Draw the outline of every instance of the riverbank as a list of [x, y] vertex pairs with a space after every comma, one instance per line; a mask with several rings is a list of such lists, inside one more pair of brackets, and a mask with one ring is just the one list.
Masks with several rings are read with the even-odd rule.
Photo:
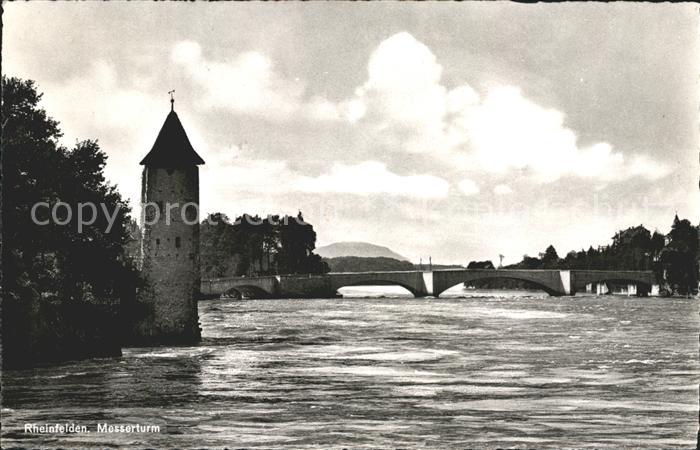
[[60, 304], [37, 300], [20, 305], [10, 302], [3, 302], [3, 323], [2, 356], [4, 369], [25, 368], [56, 364], [68, 361], [97, 357], [112, 357], [121, 355], [122, 338], [119, 323], [119, 305], [102, 305], [86, 303], [64, 303]]

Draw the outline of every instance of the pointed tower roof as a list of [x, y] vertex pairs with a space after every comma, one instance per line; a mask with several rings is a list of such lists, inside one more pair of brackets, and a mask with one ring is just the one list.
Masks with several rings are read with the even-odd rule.
[[193, 148], [181, 123], [176, 113], [172, 108], [161, 129], [151, 150], [143, 159], [140, 163], [141, 165], [170, 168], [204, 164], [204, 160], [199, 156]]

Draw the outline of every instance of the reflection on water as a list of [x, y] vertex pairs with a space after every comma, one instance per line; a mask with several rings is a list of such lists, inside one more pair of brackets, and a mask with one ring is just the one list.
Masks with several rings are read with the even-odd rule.
[[[122, 358], [96, 359], [31, 370], [7, 371], [3, 374], [3, 449], [15, 446], [68, 447], [280, 447], [506, 447], [693, 447], [698, 415], [698, 308], [695, 300], [588, 296], [552, 298], [537, 293], [463, 292], [468, 298], [414, 299], [386, 290], [383, 298], [367, 298], [368, 291], [346, 299], [207, 301], [199, 305], [204, 338], [200, 346], [126, 349]], [[40, 435], [23, 434], [24, 423], [84, 423], [94, 430], [90, 434]], [[160, 425], [160, 434], [107, 434], [94, 431], [96, 422]]]

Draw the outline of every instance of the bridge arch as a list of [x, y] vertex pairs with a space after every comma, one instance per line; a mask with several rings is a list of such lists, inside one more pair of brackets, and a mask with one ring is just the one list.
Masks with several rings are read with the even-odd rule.
[[655, 275], [650, 271], [606, 271], [584, 270], [572, 271], [572, 289], [577, 292], [583, 292], [588, 284], [605, 283], [635, 284], [642, 287], [644, 293], [649, 293], [653, 285], [657, 283]]
[[233, 277], [213, 279], [203, 279], [200, 284], [200, 294], [202, 298], [215, 298], [223, 296], [231, 296], [236, 297], [242, 294], [247, 295], [252, 298], [267, 298], [274, 297], [277, 292], [278, 282], [277, 278], [273, 276], [265, 276], [261, 277]]
[[460, 281], [438, 292], [433, 292], [436, 298], [448, 290], [454, 287], [464, 283], [488, 280], [511, 280], [524, 282], [529, 285], [546, 293], [551, 296], [560, 296], [564, 294], [542, 283], [515, 276], [495, 276], [491, 277], [470, 278]]
[[555, 270], [514, 270], [492, 269], [467, 269], [463, 270], [455, 270], [433, 271], [433, 295], [437, 297], [448, 289], [462, 283], [494, 279], [510, 279], [524, 282], [543, 291], [552, 296], [559, 296], [569, 294], [568, 280], [563, 280], [561, 271]]
[[240, 299], [244, 297], [248, 298], [259, 299], [269, 298], [271, 295], [265, 290], [258, 286], [250, 285], [236, 285], [225, 290], [221, 295], [222, 298], [231, 298]]
[[649, 287], [653, 284], [643, 280], [639, 280], [627, 278], [615, 277], [603, 277], [590, 282], [588, 283], [609, 283], [632, 284], [636, 284]]
[[354, 286], [399, 286], [407, 290], [415, 297], [425, 297], [428, 293], [425, 285], [423, 273], [419, 271], [387, 271], [385, 272], [357, 272], [331, 273], [327, 274], [330, 289], [333, 293], [337, 293], [339, 288]]
[[[606, 278], [593, 283], [604, 283], [606, 286], [606, 293], [612, 294], [613, 290], [610, 284], [617, 285], [628, 286], [631, 284], [637, 286], [634, 291], [627, 291], [627, 295], [633, 295], [644, 297], [648, 296], [651, 293], [652, 285], [644, 281], [615, 278]], [[578, 292], [586, 291], [586, 286], [580, 290]], [[591, 292], [595, 294], [595, 291]], [[633, 292], [633, 294], [629, 293]]]
[[407, 284], [399, 282], [386, 280], [364, 280], [352, 281], [344, 283], [333, 283], [332, 289], [334, 289], [336, 294], [337, 294], [339, 290], [345, 287], [368, 286], [398, 286], [406, 290], [415, 297], [420, 297], [416, 290], [411, 286]]

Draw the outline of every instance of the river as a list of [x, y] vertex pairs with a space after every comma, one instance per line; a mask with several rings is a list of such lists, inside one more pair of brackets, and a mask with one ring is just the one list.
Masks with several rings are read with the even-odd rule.
[[[233, 447], [353, 448], [610, 447], [694, 448], [698, 421], [698, 300], [604, 296], [549, 297], [538, 293], [449, 291], [455, 298], [425, 299], [401, 298], [368, 298], [370, 293], [356, 290], [344, 299], [204, 301], [198, 306], [204, 336], [201, 345], [190, 347], [126, 348], [121, 358], [94, 359], [29, 370], [10, 370], [3, 372], [2, 447], [200, 448]], [[90, 433], [46, 434], [24, 433], [25, 424], [84, 424]], [[97, 423], [154, 425], [160, 432], [132, 433], [97, 432]]]

